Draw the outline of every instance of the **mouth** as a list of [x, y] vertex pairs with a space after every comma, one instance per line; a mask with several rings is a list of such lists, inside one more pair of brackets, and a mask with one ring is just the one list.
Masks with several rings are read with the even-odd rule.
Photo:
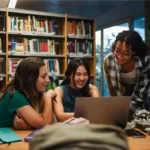
[[122, 59], [117, 58], [117, 62], [120, 63], [124, 62], [124, 60]]
[[82, 82], [78, 83], [77, 86], [82, 86], [82, 88], [85, 84], [85, 82], [80, 83]]

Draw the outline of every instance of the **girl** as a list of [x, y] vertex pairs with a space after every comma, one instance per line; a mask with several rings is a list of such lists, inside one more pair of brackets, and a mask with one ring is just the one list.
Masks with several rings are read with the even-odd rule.
[[[29, 58], [25, 58], [25, 59], [21, 61], [16, 70], [16, 72], [13, 80], [11, 80], [9, 84], [1, 91], [0, 100], [0, 127], [13, 127], [17, 129], [21, 129], [40, 128], [48, 124], [53, 123], [54, 119], [52, 108], [52, 100], [56, 95], [56, 94], [53, 90], [46, 91], [46, 87], [48, 82], [49, 82], [49, 79], [45, 65], [42, 59], [35, 57], [31, 57]], [[43, 94], [43, 92], [47, 93]]]
[[74, 117], [74, 113], [75, 101], [76, 97], [99, 97], [100, 95], [97, 87], [91, 84], [90, 83], [90, 69], [88, 65], [85, 60], [81, 59], [72, 59], [69, 63], [68, 67], [65, 73], [65, 79], [60, 86], [55, 89], [56, 94], [57, 92], [57, 96], [56, 98], [57, 102], [58, 103], [54, 102], [54, 108], [57, 119], [62, 122], [70, 118]]

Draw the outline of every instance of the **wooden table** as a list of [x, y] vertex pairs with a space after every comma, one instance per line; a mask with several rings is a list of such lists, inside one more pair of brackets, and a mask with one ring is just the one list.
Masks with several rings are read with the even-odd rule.
[[[128, 137], [128, 141], [130, 149], [131, 150], [150, 150], [150, 136], [146, 136], [146, 138], [136, 138]], [[11, 143], [10, 145], [6, 144], [0, 145], [0, 150], [29, 150], [29, 144], [26, 142], [22, 141], [22, 142]], [[14, 132], [18, 133], [16, 134], [18, 135], [23, 139], [33, 131], [29, 130], [18, 130]]]
[[24, 142], [24, 138], [32, 132], [32, 130], [19, 130], [15, 131], [17, 135], [21, 137], [22, 138], [22, 142], [17, 142], [9, 144], [11, 145], [5, 144], [0, 145], [0, 150], [29, 150], [29, 146], [28, 142]]
[[128, 137], [128, 142], [130, 149], [131, 150], [150, 150], [150, 136], [147, 135], [146, 138], [138, 138]]

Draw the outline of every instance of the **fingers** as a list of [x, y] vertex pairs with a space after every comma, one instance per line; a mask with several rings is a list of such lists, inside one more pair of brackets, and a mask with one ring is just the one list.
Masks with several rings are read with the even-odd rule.
[[13, 124], [15, 128], [17, 125], [17, 121], [18, 123], [19, 119], [18, 115], [15, 115]]
[[46, 93], [46, 95], [50, 96], [52, 98], [56, 96], [56, 92], [52, 90], [48, 90]]

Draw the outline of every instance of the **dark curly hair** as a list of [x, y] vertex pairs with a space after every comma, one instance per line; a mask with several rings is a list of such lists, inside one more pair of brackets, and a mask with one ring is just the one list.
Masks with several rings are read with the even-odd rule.
[[129, 31], [123, 31], [119, 33], [116, 37], [116, 39], [113, 44], [112, 47], [112, 52], [114, 52], [115, 48], [117, 42], [119, 41], [122, 42], [120, 43], [125, 42], [127, 47], [130, 47], [134, 54], [134, 55], [140, 57], [138, 58], [143, 58], [147, 55], [150, 54], [148, 46], [142, 39], [138, 32], [134, 31], [127, 30]]

